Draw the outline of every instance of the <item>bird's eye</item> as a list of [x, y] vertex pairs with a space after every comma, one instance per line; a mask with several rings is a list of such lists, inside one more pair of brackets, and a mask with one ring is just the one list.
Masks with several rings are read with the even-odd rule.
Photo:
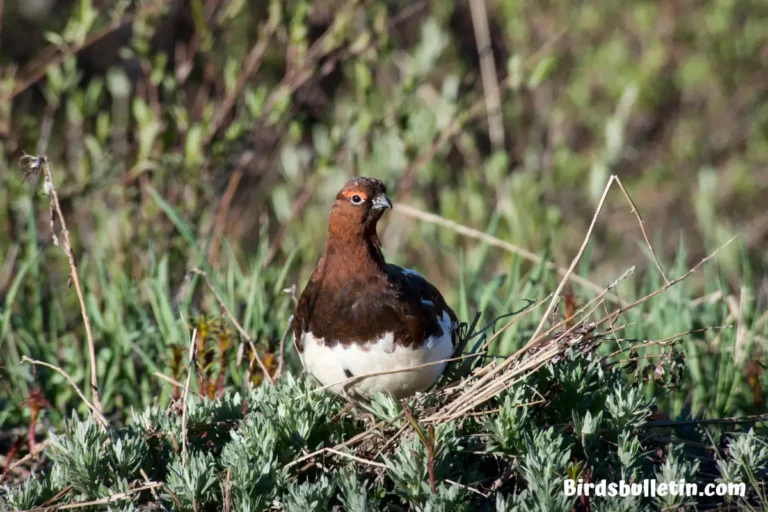
[[358, 205], [362, 203], [363, 201], [363, 199], [358, 195], [353, 195], [351, 199], [351, 202], [356, 205]]

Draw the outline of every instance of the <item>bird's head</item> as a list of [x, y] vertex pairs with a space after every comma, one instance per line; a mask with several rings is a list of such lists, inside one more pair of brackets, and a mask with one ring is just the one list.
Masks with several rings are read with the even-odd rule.
[[376, 225], [386, 209], [391, 209], [392, 205], [386, 194], [386, 187], [382, 181], [374, 178], [356, 177], [347, 182], [338, 194], [331, 210], [329, 225], [329, 235], [358, 235], [375, 234]]

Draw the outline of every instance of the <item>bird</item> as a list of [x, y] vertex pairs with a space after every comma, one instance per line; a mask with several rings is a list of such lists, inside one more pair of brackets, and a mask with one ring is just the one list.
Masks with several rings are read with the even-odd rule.
[[[377, 233], [377, 224], [385, 211], [392, 208], [384, 183], [377, 178], [357, 177], [348, 181], [337, 195], [329, 216], [327, 241], [320, 259], [299, 299], [294, 317], [294, 343], [305, 370], [325, 388], [350, 400], [369, 399], [376, 393], [388, 393], [398, 400], [429, 389], [438, 380], [457, 346], [459, 324], [456, 314], [446, 303], [441, 293], [418, 272], [387, 263]], [[387, 373], [371, 376], [364, 375], [381, 372]]]

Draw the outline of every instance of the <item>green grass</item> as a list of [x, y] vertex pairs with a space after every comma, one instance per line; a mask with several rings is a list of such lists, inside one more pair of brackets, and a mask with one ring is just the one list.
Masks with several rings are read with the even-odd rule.
[[[36, 177], [25, 177], [17, 165], [22, 152], [48, 154], [70, 230], [96, 342], [99, 388], [106, 412], [115, 425], [127, 422], [130, 409], [169, 404], [175, 390], [155, 372], [183, 380], [190, 327], [205, 326], [211, 355], [224, 343], [224, 356], [205, 361], [212, 379], [222, 374], [225, 389], [246, 392], [246, 364], [236, 365], [239, 341], [204, 280], [189, 271], [200, 267], [271, 366], [294, 303], [286, 288], [302, 289], [322, 251], [329, 207], [342, 183], [355, 173], [383, 178], [394, 202], [414, 206], [525, 248], [565, 268], [576, 254], [609, 175], [618, 174], [635, 201], [669, 279], [678, 277], [735, 234], [741, 237], [689, 278], [622, 316], [616, 338], [603, 343], [600, 354], [684, 333], [671, 346], [649, 345], [618, 357], [638, 358], [635, 379], [662, 418], [712, 418], [765, 413], [768, 385], [763, 359], [768, 334], [764, 198], [768, 190], [768, 115], [762, 31], [768, 12], [759, 0], [703, 2], [680, 8], [649, 2], [606, 2], [589, 7], [563, 1], [529, 3], [512, 0], [489, 3], [491, 32], [502, 103], [505, 147], [494, 152], [490, 145], [471, 17], [466, 3], [385, 1], [331, 2], [330, 17], [306, 0], [276, 1], [255, 9], [243, 2], [224, 3], [216, 13], [170, 11], [142, 3], [132, 21], [132, 35], [95, 39], [87, 52], [83, 42], [125, 15], [120, 4], [97, 9], [87, 0], [31, 24], [14, 4], [4, 14], [0, 66], [0, 453], [24, 436], [34, 410], [29, 400], [39, 390], [49, 403], [36, 420], [38, 434], [59, 430], [72, 409], [85, 414], [85, 407], [60, 374], [18, 363], [23, 356], [59, 365], [87, 392], [89, 376], [85, 334], [65, 255], [51, 243], [48, 201]], [[394, 210], [379, 227], [387, 259], [426, 274], [465, 322], [478, 313], [480, 326], [552, 293], [560, 280], [554, 271], [444, 227], [416, 220]], [[612, 190], [576, 273], [604, 288], [634, 265], [636, 272], [611, 291], [626, 304], [663, 286], [626, 199]], [[543, 307], [506, 329], [490, 348], [492, 356], [505, 357], [524, 345], [537, 326]], [[270, 42], [251, 77], [241, 75], [247, 55], [263, 36]], [[681, 383], [652, 377], [657, 362], [685, 369]], [[577, 308], [587, 303], [596, 293], [574, 282], [566, 289]], [[286, 363], [294, 374], [302, 369], [288, 338]], [[188, 61], [181, 60], [191, 33], [201, 37]], [[291, 95], [284, 88], [297, 77], [306, 78]], [[39, 61], [46, 72], [26, 86]], [[226, 113], [224, 99], [233, 93], [235, 102]]]
[[[745, 301], [737, 319], [729, 318], [728, 300], [739, 300], [730, 291], [715, 260], [700, 269], [706, 286], [697, 293], [717, 299], [691, 302], [698, 297], [686, 280], [622, 315], [616, 340], [604, 347], [606, 355], [617, 348], [680, 335], [672, 347], [651, 346], [638, 349], [638, 375], [659, 356], [669, 351], [685, 356], [686, 384], [675, 390], [659, 389], [651, 379], [645, 386], [646, 398], [655, 398], [659, 411], [671, 417], [715, 418], [763, 412], [764, 406], [753, 393], [765, 391], [765, 381], [749, 382], [744, 371], [756, 347], [753, 335], [763, 339], [768, 333], [768, 326], [755, 327], [761, 305]], [[105, 261], [85, 259], [79, 266], [86, 277], [86, 302], [97, 345], [100, 391], [107, 411], [121, 418], [130, 407], [142, 408], [158, 398], [161, 404], [167, 403], [170, 388], [153, 373], [176, 374], [182, 369], [173, 366], [173, 349], [185, 351], [189, 331], [205, 314], [229, 324], [203, 280], [181, 268], [172, 268], [169, 257], [150, 254], [152, 263], [147, 276], [137, 281], [124, 273], [115, 275], [107, 270]], [[24, 262], [6, 298], [2, 325], [3, 345], [7, 350], [7, 408], [3, 418], [5, 428], [24, 423], [28, 390], [40, 386], [43, 394], [56, 400], [44, 421], [59, 424], [70, 407], [83, 407], [68, 385], [57, 374], [19, 364], [20, 354], [58, 365], [83, 384], [87, 376], [86, 354], [73, 291], [60, 287], [42, 304], [32, 298], [53, 292], [39, 290], [43, 283], [32, 278], [41, 265], [55, 266], [66, 258], [55, 246], [41, 256], [38, 252]], [[210, 270], [211, 282], [263, 354], [276, 354], [280, 338], [293, 308], [293, 300], [283, 289], [304, 286], [302, 281], [289, 281], [299, 267], [296, 258], [289, 257], [284, 264], [262, 264], [270, 246], [264, 238], [258, 255], [243, 269], [226, 248], [218, 269]], [[479, 246], [468, 255], [457, 254], [460, 279], [454, 288], [444, 289], [451, 303], [466, 322], [478, 312], [480, 327], [498, 317], [545, 298], [557, 285], [557, 276], [543, 265], [530, 266], [513, 257], [509, 271], [483, 281], [485, 259], [497, 249]], [[489, 349], [493, 355], [509, 355], [526, 343], [541, 318], [543, 307], [507, 328]], [[650, 270], [624, 280], [613, 291], [625, 305], [664, 285], [649, 259]], [[244, 385], [244, 368], [234, 366], [234, 349], [228, 355], [227, 384], [239, 389]], [[181, 233], [191, 233], [191, 228], [172, 207], [155, 196]], [[665, 265], [671, 278], [686, 274], [685, 257], [682, 251], [676, 263]], [[587, 303], [595, 294], [573, 285], [576, 308]], [[194, 264], [201, 261], [199, 245], [190, 237], [188, 251]], [[609, 302], [595, 310], [591, 319], [598, 320], [617, 307]], [[295, 372], [301, 369], [289, 341], [287, 361]], [[44, 314], [47, 309], [45, 328], [34, 322]], [[743, 297], [753, 296], [755, 292], [745, 285]], [[738, 335], [744, 336], [743, 347], [736, 348]], [[686, 334], [706, 327], [710, 330]], [[580, 271], [589, 271], [585, 262]], [[419, 268], [429, 276], [429, 268]]]

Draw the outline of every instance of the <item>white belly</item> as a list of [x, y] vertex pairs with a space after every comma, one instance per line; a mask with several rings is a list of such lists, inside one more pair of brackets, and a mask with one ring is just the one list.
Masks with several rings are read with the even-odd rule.
[[446, 363], [442, 362], [416, 369], [350, 380], [348, 373], [355, 377], [373, 373], [407, 368], [445, 360], [451, 357], [453, 350], [451, 330], [454, 328], [447, 313], [443, 313], [441, 324], [443, 335], [429, 338], [418, 348], [405, 347], [394, 344], [393, 334], [389, 333], [362, 346], [355, 344], [343, 345], [316, 339], [309, 331], [302, 335], [303, 346], [302, 361], [307, 372], [311, 374], [324, 386], [333, 385], [329, 389], [339, 395], [349, 391], [367, 397], [376, 392], [388, 392], [397, 398], [409, 396], [416, 392], [424, 391], [434, 384], [445, 369]]

